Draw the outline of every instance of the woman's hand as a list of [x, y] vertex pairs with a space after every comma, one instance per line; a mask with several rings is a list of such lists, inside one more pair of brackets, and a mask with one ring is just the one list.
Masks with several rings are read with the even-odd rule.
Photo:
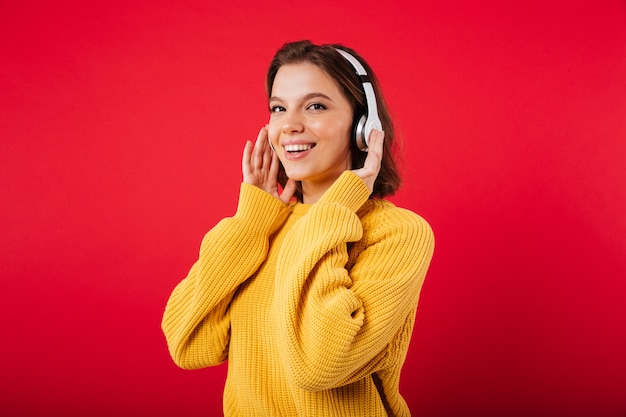
[[290, 179], [279, 196], [278, 189], [278, 171], [280, 163], [278, 157], [269, 145], [267, 127], [267, 125], [260, 130], [254, 145], [248, 140], [243, 151], [242, 164], [243, 182], [249, 184], [256, 186], [271, 194], [286, 204], [290, 201], [296, 189], [296, 182]]
[[384, 132], [376, 130], [373, 130], [370, 135], [368, 143], [369, 150], [363, 167], [352, 171], [363, 180], [367, 186], [371, 194], [373, 191], [374, 184], [380, 170], [383, 152], [384, 136]]

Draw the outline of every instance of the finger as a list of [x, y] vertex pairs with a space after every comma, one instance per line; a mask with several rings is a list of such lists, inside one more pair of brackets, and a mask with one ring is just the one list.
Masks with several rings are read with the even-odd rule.
[[274, 153], [271, 149], [267, 140], [265, 140], [264, 150], [263, 155], [263, 168], [266, 169], [270, 170], [272, 166], [275, 154]]
[[252, 148], [253, 146], [251, 141], [247, 140], [243, 151], [242, 160], [242, 171], [244, 175], [244, 176], [248, 174], [252, 171], [251, 165], [250, 165], [252, 153]]
[[253, 160], [254, 169], [260, 169], [263, 167], [263, 163], [264, 155], [266, 147], [266, 132], [267, 132], [265, 128], [261, 128], [257, 136], [256, 141], [254, 145]]
[[271, 159], [269, 173], [269, 177], [273, 180], [277, 179], [279, 169], [280, 165], [280, 161], [277, 154], [274, 152], [270, 150], [271, 155]]
[[375, 136], [375, 143], [373, 144], [374, 152], [379, 156], [381, 156], [383, 151], [384, 146], [384, 142], [385, 132], [383, 131], [375, 130], [371, 133]]
[[382, 159], [384, 140], [384, 132], [375, 130], [370, 134], [369, 145], [369, 150], [363, 168], [371, 172], [375, 172], [379, 171]]
[[282, 192], [280, 196], [280, 200], [284, 203], [286, 204], [290, 201], [294, 194], [296, 190], [296, 181], [292, 179], [289, 179], [285, 185]]

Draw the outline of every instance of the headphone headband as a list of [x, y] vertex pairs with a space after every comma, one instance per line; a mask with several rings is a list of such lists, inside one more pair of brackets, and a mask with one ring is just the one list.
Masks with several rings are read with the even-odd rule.
[[357, 145], [362, 151], [367, 151], [368, 147], [369, 136], [374, 129], [382, 131], [382, 125], [378, 115], [377, 104], [375, 95], [372, 84], [366, 71], [362, 64], [353, 56], [342, 49], [335, 48], [354, 68], [361, 81], [365, 95], [367, 107], [367, 115], [362, 115], [358, 123], [356, 135]]

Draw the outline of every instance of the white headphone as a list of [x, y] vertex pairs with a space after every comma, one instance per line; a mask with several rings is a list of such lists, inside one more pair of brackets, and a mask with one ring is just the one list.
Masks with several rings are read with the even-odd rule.
[[382, 131], [382, 125], [378, 115], [376, 98], [372, 84], [364, 67], [356, 58], [344, 50], [335, 48], [355, 69], [361, 80], [366, 99], [367, 109], [367, 115], [363, 114], [359, 119], [356, 125], [355, 134], [356, 144], [360, 150], [367, 152], [368, 148], [368, 143], [371, 132], [375, 129]]

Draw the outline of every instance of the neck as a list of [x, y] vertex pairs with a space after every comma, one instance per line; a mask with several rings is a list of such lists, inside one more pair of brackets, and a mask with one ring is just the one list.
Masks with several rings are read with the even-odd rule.
[[302, 186], [302, 202], [305, 204], [313, 204], [319, 200], [323, 194], [324, 190], [307, 189], [303, 183]]
[[[302, 202], [305, 204], [315, 204], [322, 196], [334, 183], [341, 174], [341, 171], [334, 176], [320, 176], [314, 179], [304, 180], [300, 181], [302, 193]], [[347, 158], [346, 163], [345, 170], [351, 169], [351, 161]]]
[[315, 183], [308, 181], [301, 181], [302, 197], [302, 202], [305, 204], [313, 204], [317, 202], [322, 196], [325, 192], [333, 183], [323, 184]]

